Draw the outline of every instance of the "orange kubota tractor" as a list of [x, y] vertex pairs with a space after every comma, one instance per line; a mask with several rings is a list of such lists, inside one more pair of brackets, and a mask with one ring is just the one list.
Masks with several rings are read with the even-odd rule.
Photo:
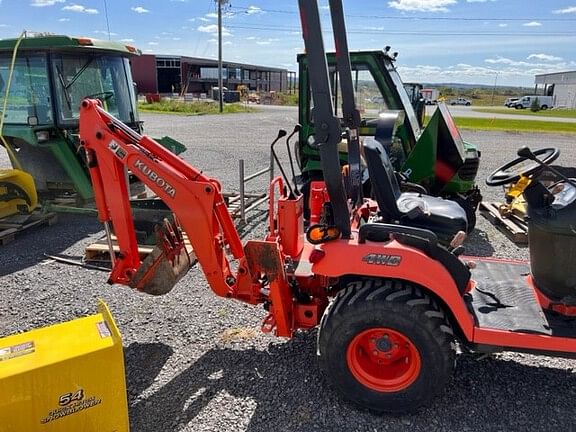
[[[186, 233], [211, 289], [218, 295], [264, 306], [268, 313], [261, 329], [289, 338], [299, 329], [311, 329], [319, 325], [318, 346], [319, 361], [329, 380], [347, 399], [375, 411], [408, 412], [432, 400], [442, 390], [453, 370], [457, 343], [463, 351], [485, 352], [512, 350], [568, 356], [576, 354], [576, 283], [570, 273], [574, 267], [574, 254], [559, 255], [554, 248], [574, 251], [576, 237], [570, 226], [576, 212], [576, 184], [565, 178], [549, 190], [533, 178], [525, 191], [531, 215], [531, 263], [481, 258], [460, 260], [459, 231], [466, 231], [466, 215], [456, 204], [416, 193], [401, 192], [386, 151], [399, 121], [397, 113], [387, 113], [378, 120], [376, 138], [363, 141], [363, 153], [368, 166], [375, 200], [362, 198], [358, 172], [360, 152], [352, 93], [344, 91], [346, 137], [350, 158], [347, 187], [341, 173], [337, 148], [342, 138], [341, 123], [334, 113], [316, 0], [299, 0], [305, 42], [310, 61], [316, 127], [315, 143], [321, 155], [325, 181], [314, 184], [310, 193], [311, 225], [304, 231], [302, 194], [284, 178], [278, 177], [270, 184], [269, 231], [265, 239], [242, 243], [226, 208], [220, 184], [146, 136], [141, 136], [104, 111], [98, 100], [83, 100], [80, 115], [80, 133], [94, 187], [99, 216], [109, 234], [112, 223], [121, 251], [114, 261], [109, 283], [120, 283], [151, 294], [166, 294], [192, 264], [182, 236]], [[175, 214], [157, 230], [158, 244], [153, 254], [141, 262], [138, 252], [125, 175], [127, 169], [146, 183]], [[513, 181], [519, 168], [531, 176], [540, 165], [535, 156], [525, 148], [518, 170], [508, 164], [492, 176]], [[348, 59], [345, 32], [335, 32], [340, 71], [345, 70]], [[333, 28], [345, 28], [341, 0], [330, 0]], [[447, 248], [438, 241], [443, 237], [451, 242]], [[229, 255], [238, 262], [232, 267]]]

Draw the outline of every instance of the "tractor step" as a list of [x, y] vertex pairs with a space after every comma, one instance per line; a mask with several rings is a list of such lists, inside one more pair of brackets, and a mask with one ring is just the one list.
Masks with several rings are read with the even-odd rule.
[[477, 266], [472, 272], [472, 278], [478, 283], [468, 296], [468, 305], [476, 320], [478, 327], [495, 329], [523, 333], [552, 334], [549, 324], [535, 296], [533, 288], [528, 284], [526, 277], [530, 272], [529, 264], [525, 263], [483, 261], [476, 261]]
[[533, 288], [526, 279], [531, 270], [528, 263], [510, 261], [484, 260], [480, 259], [476, 261], [477, 267], [472, 270], [472, 278], [478, 283], [471, 292], [466, 295], [467, 304], [475, 319], [477, 327], [512, 332], [572, 338], [576, 338], [576, 317], [562, 316], [553, 312], [542, 309], [537, 299]]
[[51, 226], [57, 222], [57, 214], [50, 212], [44, 213], [40, 210], [36, 210], [29, 214], [18, 214], [5, 217], [0, 219], [0, 245], [4, 245], [9, 243], [15, 239], [16, 235], [28, 229], [43, 225]]
[[503, 203], [493, 202], [481, 202], [479, 208], [480, 213], [515, 243], [521, 245], [525, 245], [528, 243], [527, 224], [523, 219], [514, 214], [504, 217], [499, 210]]

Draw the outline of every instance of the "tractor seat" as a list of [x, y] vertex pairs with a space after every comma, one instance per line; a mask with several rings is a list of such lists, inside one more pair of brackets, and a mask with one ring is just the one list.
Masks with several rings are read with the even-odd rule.
[[379, 207], [383, 223], [396, 223], [412, 227], [426, 229], [435, 233], [442, 244], [449, 244], [453, 237], [460, 231], [467, 232], [467, 217], [463, 208], [453, 201], [418, 193], [407, 192], [401, 193], [396, 174], [384, 146], [381, 142], [383, 138], [377, 139], [370, 137], [364, 140], [363, 148], [372, 186], [372, 190]]

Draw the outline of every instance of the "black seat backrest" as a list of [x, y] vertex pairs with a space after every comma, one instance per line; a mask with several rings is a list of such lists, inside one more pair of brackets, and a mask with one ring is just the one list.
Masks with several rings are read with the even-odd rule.
[[364, 155], [367, 165], [373, 192], [382, 215], [387, 220], [399, 219], [402, 215], [397, 206], [397, 201], [400, 197], [401, 193], [395, 171], [391, 163], [387, 153], [382, 143], [371, 137], [366, 137], [363, 145]]

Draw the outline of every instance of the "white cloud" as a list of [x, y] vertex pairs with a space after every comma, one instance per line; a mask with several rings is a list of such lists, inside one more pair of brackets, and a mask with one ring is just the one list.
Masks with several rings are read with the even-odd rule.
[[148, 45], [152, 46], [156, 46], [160, 44], [157, 42], [148, 42]]
[[137, 6], [139, 7], [132, 7], [131, 10], [139, 14], [145, 13], [149, 13], [150, 11], [141, 6]]
[[508, 27], [508, 24], [506, 23], [501, 23], [499, 24], [498, 25], [498, 26], [503, 28]]
[[68, 18], [61, 18], [57, 20], [60, 22], [68, 22], [71, 20]]
[[492, 65], [504, 65], [505, 70], [534, 75], [541, 73], [546, 73], [552, 71], [558, 71], [571, 69], [576, 66], [576, 61], [567, 62], [558, 57], [550, 56], [543, 54], [535, 54], [528, 57], [529, 60], [535, 59], [542, 61], [539, 63], [535, 63], [524, 61], [520, 61], [500, 56], [493, 58], [485, 59], [485, 62]]
[[484, 3], [489, 1], [494, 2], [498, 0], [466, 0], [467, 3]]
[[245, 38], [247, 39], [245, 40], [255, 40], [258, 38], [254, 36], [250, 36]]
[[567, 14], [576, 13], [576, 6], [571, 6], [563, 9], [555, 10], [552, 12], [555, 14]]
[[212, 25], [200, 26], [196, 29], [200, 32], [207, 33], [217, 33], [218, 30], [218, 26], [214, 24], [210, 24]]
[[[207, 33], [216, 35], [218, 32], [218, 26], [215, 24], [209, 24], [211, 25], [201, 26], [197, 27], [197, 31], [204, 33]], [[230, 36], [231, 34], [229, 30], [224, 27], [222, 27], [222, 36]]]
[[216, 18], [218, 17], [217, 13], [209, 13], [205, 15], [207, 19], [208, 18]]
[[97, 14], [99, 13], [97, 9], [91, 8], [87, 8], [81, 5], [71, 4], [73, 5], [63, 7], [62, 10], [63, 10], [80, 13], [93, 14]]
[[57, 3], [63, 3], [66, 1], [64, 0], [32, 0], [30, 6], [39, 7], [53, 6]]
[[521, 24], [524, 26], [527, 27], [538, 27], [542, 26], [542, 23], [536, 21], [532, 21], [530, 22]]
[[265, 13], [262, 9], [256, 6], [252, 6], [252, 5], [247, 8], [246, 13], [250, 15], [261, 14]]
[[136, 41], [132, 38], [127, 38], [123, 39], [120, 39], [121, 42], [132, 42]]
[[404, 11], [436, 12], [447, 12], [449, 9], [446, 7], [457, 3], [457, 0], [396, 0], [388, 2], [388, 6], [392, 8]]
[[565, 70], [575, 63], [561, 62], [557, 64], [535, 64], [524, 62], [519, 62], [501, 57], [496, 59], [487, 59], [486, 61], [491, 60], [495, 60], [496, 65], [488, 67], [477, 65], [459, 64], [442, 67], [431, 65], [418, 65], [413, 67], [399, 66], [399, 71], [405, 81], [420, 81], [441, 83], [452, 82], [479, 84], [494, 84], [494, 76], [498, 75], [498, 83], [502, 82], [517, 85], [519, 80], [528, 83], [533, 82], [534, 75], [544, 73]]
[[[214, 38], [212, 38], [207, 41], [210, 43], [216, 44], [218, 43], [218, 39]], [[223, 46], [229, 46], [234, 44], [230, 41], [224, 41], [223, 44]]]
[[279, 41], [279, 39], [273, 38], [269, 38], [264, 40], [259, 40], [255, 43], [258, 45], [269, 45], [273, 42]]
[[117, 36], [117, 33], [111, 32], [101, 30], [97, 30], [93, 32], [96, 34], [100, 34], [113, 36]]
[[210, 20], [208, 18], [200, 17], [198, 19], [203, 22], [209, 22]]
[[551, 55], [541, 53], [539, 54], [531, 54], [526, 58], [529, 60], [535, 59], [537, 60], [554, 62], [555, 61], [561, 61], [564, 59], [561, 57], [559, 57]]

